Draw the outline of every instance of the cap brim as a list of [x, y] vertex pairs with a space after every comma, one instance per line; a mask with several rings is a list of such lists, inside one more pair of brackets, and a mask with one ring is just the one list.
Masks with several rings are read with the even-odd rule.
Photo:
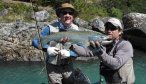
[[112, 24], [116, 27], [120, 26], [114, 23], [110, 23]]
[[122, 29], [119, 25], [111, 22], [107, 22], [106, 24], [105, 22], [105, 27], [109, 25], [112, 25], [116, 27], [116, 28], [120, 27], [118, 28]]

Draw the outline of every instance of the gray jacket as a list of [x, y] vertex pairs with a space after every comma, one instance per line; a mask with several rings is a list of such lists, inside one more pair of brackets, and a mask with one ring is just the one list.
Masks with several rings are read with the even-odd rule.
[[[122, 82], [127, 82], [127, 84], [129, 84], [134, 83], [135, 79], [135, 77], [133, 67], [133, 59], [132, 61], [133, 53], [133, 48], [130, 42], [128, 41], [123, 40], [123, 41], [118, 44], [116, 48], [116, 50], [115, 47], [116, 43], [113, 47], [110, 52], [106, 53], [106, 48], [102, 46], [98, 49], [92, 49], [88, 47], [87, 48], [81, 47], [75, 44], [73, 46], [73, 50], [80, 56], [98, 56], [99, 59], [107, 66], [114, 70], [119, 69], [119, 73], [122, 79]], [[113, 55], [114, 48], [116, 51], [116, 52], [114, 56]]]

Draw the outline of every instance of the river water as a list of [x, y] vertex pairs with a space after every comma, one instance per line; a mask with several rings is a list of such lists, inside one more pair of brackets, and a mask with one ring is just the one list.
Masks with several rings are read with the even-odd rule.
[[[42, 68], [44, 68], [44, 64], [42, 63], [4, 63], [0, 62], [0, 84], [49, 84], [47, 83], [47, 79], [46, 70]], [[146, 58], [146, 53], [141, 51], [135, 50], [134, 56], [135, 55], [133, 59], [134, 59], [134, 66], [136, 78], [136, 84], [146, 84], [146, 80], [145, 82], [146, 76]], [[75, 62], [75, 66], [80, 68], [89, 78], [92, 82], [93, 83], [97, 82], [99, 79], [99, 65], [96, 59], [95, 61], [91, 61], [85, 62], [79, 61]]]

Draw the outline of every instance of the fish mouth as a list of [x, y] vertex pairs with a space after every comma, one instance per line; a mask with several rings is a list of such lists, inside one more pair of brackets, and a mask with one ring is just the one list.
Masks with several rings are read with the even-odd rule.
[[113, 42], [113, 40], [105, 40], [100, 43], [103, 45], [107, 45]]
[[101, 43], [103, 45], [107, 45], [113, 42], [113, 41], [109, 36], [105, 36], [104, 38], [103, 36], [103, 39]]
[[104, 40], [109, 40], [107, 41], [111, 40], [110, 36], [102, 36], [103, 41]]

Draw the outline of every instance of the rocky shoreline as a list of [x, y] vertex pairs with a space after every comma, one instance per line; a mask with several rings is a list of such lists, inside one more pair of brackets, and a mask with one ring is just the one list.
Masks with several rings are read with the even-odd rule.
[[[36, 28], [35, 23], [31, 23], [21, 22], [21, 20], [19, 24], [15, 22], [11, 23], [0, 23], [0, 57], [0, 61], [24, 61], [28, 62], [39, 61], [44, 61], [44, 57], [42, 53], [43, 52], [39, 50], [34, 48], [35, 47], [31, 46], [31, 41], [34, 36], [36, 33]], [[134, 48], [142, 50], [146, 50], [146, 22], [145, 24], [146, 18], [146, 14], [136, 13], [130, 13], [126, 15], [122, 18], [125, 30], [124, 32], [128, 38], [129, 41], [133, 44]], [[95, 19], [90, 22], [87, 22], [78, 18], [75, 23], [79, 25], [79, 27], [85, 28], [85, 30], [88, 29], [92, 30]], [[40, 31], [42, 27], [47, 25], [49, 23], [43, 22], [39, 22], [38, 27], [39, 25]], [[78, 60], [87, 60], [92, 58], [78, 58]], [[105, 18], [99, 19], [98, 17], [98, 21], [102, 20], [101, 21], [105, 22], [106, 20]], [[99, 28], [102, 26], [100, 24], [98, 29], [102, 31], [103, 29]], [[91, 24], [89, 26], [89, 23], [93, 23]], [[92, 59], [96, 59], [98, 58], [94, 58]]]

